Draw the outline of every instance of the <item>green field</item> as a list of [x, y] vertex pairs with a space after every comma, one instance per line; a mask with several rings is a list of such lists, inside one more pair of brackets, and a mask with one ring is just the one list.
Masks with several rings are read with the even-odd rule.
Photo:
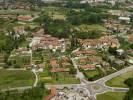
[[125, 73], [123, 74], [110, 80], [106, 82], [106, 85], [114, 87], [127, 87], [126, 83], [125, 85], [124, 82], [125, 80], [129, 78], [133, 77], [133, 71], [129, 71], [131, 72]]
[[66, 14], [68, 10], [68, 9], [57, 7], [51, 6], [47, 6], [49, 7], [43, 7], [43, 12], [47, 13], [49, 16], [50, 17], [54, 19], [65, 20], [66, 18]]
[[85, 71], [85, 73], [89, 78], [93, 78], [95, 75], [99, 75], [100, 74], [98, 70], [96, 69], [97, 70]]
[[122, 92], [106, 92], [106, 93], [98, 95], [97, 96], [97, 100], [123, 100], [124, 97], [126, 93]]
[[5, 14], [30, 14], [34, 13], [34, 12], [26, 10], [24, 10], [20, 9], [22, 10], [18, 9], [16, 10], [0, 10], [0, 14], [2, 15], [3, 14], [7, 15]]
[[34, 75], [31, 73], [33, 72], [21, 70], [20, 71], [18, 70], [12, 71], [14, 70], [6, 70], [2, 69], [1, 71], [0, 69], [0, 89], [7, 88], [20, 87], [25, 86], [29, 86], [33, 84], [34, 80]]
[[92, 70], [84, 71], [84, 73], [86, 77], [86, 78], [90, 79], [94, 79], [95, 80], [100, 77], [97, 77], [102, 75], [100, 74], [103, 74], [101, 70], [98, 68], [94, 69], [96, 70]]
[[86, 25], [88, 24], [83, 24], [75, 27], [74, 28], [74, 29], [79, 31], [80, 32], [88, 32], [96, 30], [95, 31], [97, 30], [98, 31], [105, 31], [107, 29], [102, 26], [98, 24]]
[[43, 76], [41, 73], [41, 81], [42, 81], [46, 84], [78, 84], [81, 82], [79, 80], [74, 77], [76, 76], [70, 75], [67, 73], [60, 73], [56, 74], [56, 77], [52, 76], [54, 77], [49, 76], [48, 73], [44, 73]]

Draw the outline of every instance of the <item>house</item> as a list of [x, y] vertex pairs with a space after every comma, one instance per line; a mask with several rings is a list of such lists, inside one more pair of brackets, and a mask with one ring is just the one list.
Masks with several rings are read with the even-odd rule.
[[120, 22], [130, 23], [130, 17], [119, 17], [118, 20], [119, 18]]
[[55, 96], [57, 95], [57, 91], [55, 87], [51, 87], [51, 94], [45, 98], [43, 99], [46, 100], [50, 100]]
[[87, 64], [88, 59], [86, 58], [81, 58], [78, 60], [78, 64], [82, 65]]
[[19, 54], [31, 54], [31, 52], [26, 48], [20, 48], [16, 49], [16, 52], [14, 53]]
[[125, 0], [82, 0], [83, 4], [84, 2], [93, 3], [105, 3], [103, 2], [109, 3], [113, 5], [115, 5], [117, 1], [118, 2], [125, 2]]
[[37, 67], [38, 72], [43, 72], [44, 68], [44, 64], [38, 64]]
[[50, 60], [50, 64], [53, 68], [58, 67], [57, 60], [54, 58], [53, 58]]
[[62, 57], [62, 62], [69, 62], [70, 61], [69, 57], [65, 56]]
[[71, 64], [67, 62], [62, 62], [64, 63], [61, 63], [63, 68], [67, 68], [67, 67], [71, 66]]
[[101, 39], [88, 39], [80, 40], [80, 42], [85, 49], [94, 48], [100, 49], [104, 48], [108, 48], [110, 46], [119, 48], [118, 47], [120, 46], [119, 42], [117, 38], [112, 36], [105, 36], [103, 37], [99, 38]]
[[55, 37], [53, 37], [50, 35], [45, 35], [41, 36], [37, 36], [33, 38], [31, 43], [30, 44], [30, 48], [31, 46], [32, 50], [43, 49], [49, 49], [57, 51], [55, 50], [61, 50], [61, 52], [65, 52], [67, 43], [66, 39], [59, 39]]
[[69, 68], [53, 68], [49, 71], [52, 73], [65, 72], [69, 72]]
[[95, 56], [89, 56], [87, 57], [78, 59], [78, 64], [80, 65], [84, 65], [88, 63], [91, 64], [96, 65], [100, 65], [101, 63], [102, 61], [103, 63], [102, 58], [103, 57]]
[[109, 68], [110, 66], [111, 65], [107, 62], [103, 61], [102, 63], [101, 61], [101, 66], [105, 68]]
[[45, 33], [43, 28], [39, 29], [37, 32], [33, 32], [32, 35], [33, 37], [37, 37], [45, 35], [43, 34]]
[[131, 56], [133, 56], [133, 50], [131, 49], [129, 50], [127, 50], [126, 53]]
[[133, 57], [129, 57], [127, 60], [128, 63], [133, 65]]
[[115, 65], [119, 67], [124, 67], [125, 63], [124, 61], [116, 59], [114, 62]]
[[87, 55], [85, 56], [90, 55], [96, 55], [97, 54], [95, 50], [79, 50], [81, 51], [74, 52], [75, 57], [76, 56], [78, 56]]
[[133, 43], [133, 34], [129, 35], [128, 36], [128, 42]]
[[130, 16], [130, 12], [121, 10], [109, 10], [108, 13], [112, 14], [110, 15], [121, 16]]
[[13, 31], [16, 33], [14, 34], [18, 34], [21, 35], [25, 33], [25, 27], [23, 26], [17, 26], [13, 28]]
[[126, 52], [122, 49], [117, 49], [116, 51], [118, 56], [120, 56], [124, 54]]
[[68, 57], [64, 56], [63, 56], [61, 60], [61, 64], [63, 68], [67, 68], [67, 67], [71, 66], [70, 61], [70, 59]]
[[80, 68], [84, 70], [95, 70], [97, 68], [95, 67], [97, 66], [88, 64], [80, 67]]
[[115, 57], [116, 56], [108, 56], [107, 60], [112, 63], [116, 60]]
[[95, 65], [100, 65], [102, 61], [102, 57], [96, 56], [89, 56], [91, 57], [87, 57], [89, 63], [91, 63]]
[[33, 19], [31, 15], [20, 15], [16, 18], [20, 21], [23, 21], [28, 22], [33, 21]]

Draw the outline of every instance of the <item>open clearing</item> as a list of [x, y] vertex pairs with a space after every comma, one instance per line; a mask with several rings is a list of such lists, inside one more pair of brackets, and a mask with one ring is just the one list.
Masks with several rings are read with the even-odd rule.
[[1, 71], [0, 69], [0, 89], [11, 88], [17, 87], [30, 86], [33, 84], [34, 80], [34, 74], [33, 76], [32, 72], [23, 70], [14, 70], [16, 71], [12, 70], [6, 70], [2, 69]]

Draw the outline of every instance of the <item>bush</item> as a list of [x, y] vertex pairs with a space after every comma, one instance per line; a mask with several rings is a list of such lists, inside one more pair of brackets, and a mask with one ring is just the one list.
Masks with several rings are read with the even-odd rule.
[[21, 66], [19, 64], [15, 64], [14, 67], [15, 68], [20, 68]]

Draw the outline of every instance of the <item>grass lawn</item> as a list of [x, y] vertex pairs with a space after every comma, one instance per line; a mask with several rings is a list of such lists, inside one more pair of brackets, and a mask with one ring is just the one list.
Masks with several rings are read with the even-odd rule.
[[[53, 77], [46, 75], [42, 75], [44, 76], [48, 76], [46, 77], [41, 77], [41, 81], [42, 81], [46, 84], [78, 84], [81, 82], [79, 80], [74, 77], [76, 76], [70, 75], [67, 73], [58, 73], [56, 77], [58, 78], [53, 78]], [[47, 73], [46, 72], [46, 74], [47, 74]]]
[[30, 63], [30, 55], [28, 54], [23, 54], [25, 55], [22, 54], [18, 54], [20, 55], [10, 56], [8, 60], [12, 65], [12, 66], [17, 64], [18, 65], [20, 66], [18, 67], [23, 67], [28, 64]]
[[97, 100], [123, 100], [124, 97], [126, 93], [124, 92], [106, 92], [106, 93], [98, 95], [97, 96]]
[[125, 80], [129, 78], [133, 77], [133, 71], [129, 71], [131, 72], [125, 73], [123, 74], [110, 80], [106, 82], [106, 85], [114, 87], [127, 87], [126, 83], [125, 85], [124, 82]]
[[41, 61], [42, 56], [43, 58], [42, 53], [43, 55], [42, 51], [34, 51], [33, 54], [33, 60], [40, 60]]
[[100, 69], [96, 68], [95, 70], [89, 70], [84, 72], [86, 77], [89, 78], [94, 78], [95, 76], [99, 76], [101, 73]]
[[23, 70], [19, 71], [20, 70], [12, 71], [14, 70], [10, 71], [12, 70], [6, 70], [2, 69], [1, 71], [0, 69], [0, 89], [4, 88], [8, 88], [19, 87], [32, 85], [34, 81], [34, 74], [33, 76], [32, 72], [28, 71], [21, 71]]
[[22, 10], [18, 9], [16, 10], [0, 10], [0, 14], [32, 14], [33, 12], [32, 11], [24, 10], [20, 9]]
[[65, 20], [66, 19], [65, 15], [58, 14], [54, 14], [52, 18], [54, 19]]
[[28, 46], [30, 42], [29, 41], [25, 41], [21, 43], [20, 46], [21, 47], [27, 47]]
[[98, 24], [86, 25], [88, 24], [82, 24], [82, 25], [74, 27], [74, 29], [78, 30], [80, 32], [88, 32], [96, 30], [99, 31], [105, 31], [107, 29], [102, 26]]

